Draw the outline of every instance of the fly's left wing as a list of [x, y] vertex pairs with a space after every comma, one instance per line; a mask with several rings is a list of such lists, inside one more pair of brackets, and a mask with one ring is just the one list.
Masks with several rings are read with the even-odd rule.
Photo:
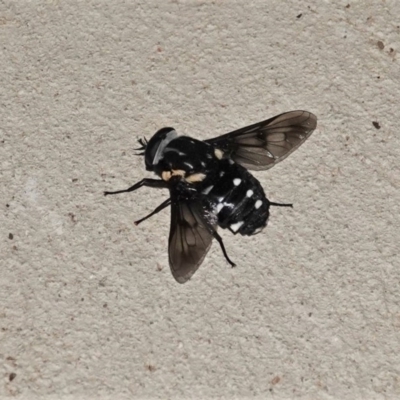
[[178, 283], [184, 283], [189, 280], [199, 267], [203, 261], [211, 245], [213, 237], [211, 231], [215, 229], [214, 224], [207, 217], [205, 211], [198, 200], [180, 198], [171, 190], [171, 221], [169, 241], [169, 261], [172, 274]]
[[252, 170], [264, 170], [270, 168], [287, 157], [291, 153], [295, 150], [309, 137], [316, 127], [317, 123], [317, 119], [315, 115], [306, 111], [291, 111], [229, 133], [206, 141], [222, 151], [225, 155], [246, 168]]

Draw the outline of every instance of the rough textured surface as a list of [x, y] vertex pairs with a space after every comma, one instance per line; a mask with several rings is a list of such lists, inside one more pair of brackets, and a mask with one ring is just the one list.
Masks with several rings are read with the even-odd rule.
[[[265, 1], [151, 1], [17, 2], [6, 0], [0, 4], [0, 90], [1, 232], [0, 317], [1, 397], [46, 398], [212, 398], [396, 399], [400, 397], [400, 324], [399, 205], [400, 201], [399, 134], [400, 72], [398, 55], [400, 2], [394, 0], [357, 2]], [[319, 117], [319, 128], [302, 148], [271, 170], [257, 175], [272, 201], [295, 202], [294, 210], [273, 209], [269, 227], [256, 237], [243, 238], [222, 232], [229, 254], [239, 267], [230, 269], [216, 244], [191, 282], [181, 286], [172, 279], [167, 262], [168, 210], [137, 228], [132, 222], [158, 205], [168, 194], [146, 188], [130, 195], [104, 199], [102, 191], [127, 187], [146, 175], [142, 159], [133, 156], [138, 136], [151, 136], [160, 126], [174, 126], [178, 132], [205, 139], [292, 109], [307, 109]]]

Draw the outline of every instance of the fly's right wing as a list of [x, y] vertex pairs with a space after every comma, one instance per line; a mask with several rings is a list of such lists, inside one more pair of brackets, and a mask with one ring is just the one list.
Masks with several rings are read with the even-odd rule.
[[317, 119], [315, 115], [306, 111], [291, 111], [223, 135], [206, 141], [211, 144], [239, 164], [250, 170], [264, 170], [270, 168], [284, 159], [295, 150], [309, 137], [316, 127], [317, 123]]

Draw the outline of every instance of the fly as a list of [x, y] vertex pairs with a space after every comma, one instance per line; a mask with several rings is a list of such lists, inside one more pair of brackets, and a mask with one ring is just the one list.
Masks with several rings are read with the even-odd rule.
[[144, 157], [146, 170], [154, 172], [160, 179], [144, 179], [127, 189], [103, 193], [108, 195], [135, 191], [143, 186], [168, 189], [170, 197], [162, 203], [152, 212], [143, 218], [136, 221], [136, 225], [156, 214], [171, 205], [171, 219], [169, 241], [169, 262], [172, 273], [177, 282], [183, 283], [189, 280], [202, 263], [214, 239], [218, 241], [225, 258], [231, 266], [236, 266], [228, 255], [217, 228], [228, 229], [234, 234], [253, 235], [260, 232], [267, 224], [270, 206], [292, 207], [292, 204], [275, 203], [268, 200], [260, 183], [248, 170], [267, 170], [284, 159], [304, 142], [316, 128], [317, 117], [308, 111], [291, 111], [212, 139], [201, 141], [185, 136], [178, 136], [174, 129], [169, 127], [163, 128], [156, 132], [150, 140], [139, 139], [141, 153]]

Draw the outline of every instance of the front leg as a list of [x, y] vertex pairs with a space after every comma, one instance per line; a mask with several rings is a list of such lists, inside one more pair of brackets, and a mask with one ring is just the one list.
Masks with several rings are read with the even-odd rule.
[[140, 223], [161, 211], [172, 203], [170, 198], [166, 200], [160, 205], [152, 212], [146, 216], [134, 222], [136, 224], [134, 225], [139, 225]]
[[135, 184], [129, 188], [124, 190], [112, 191], [105, 191], [104, 194], [105, 196], [115, 194], [130, 192], [134, 191], [138, 189], [143, 186], [151, 187], [156, 188], [168, 188], [168, 186], [167, 182], [163, 181], [164, 180], [151, 179], [146, 178]]

